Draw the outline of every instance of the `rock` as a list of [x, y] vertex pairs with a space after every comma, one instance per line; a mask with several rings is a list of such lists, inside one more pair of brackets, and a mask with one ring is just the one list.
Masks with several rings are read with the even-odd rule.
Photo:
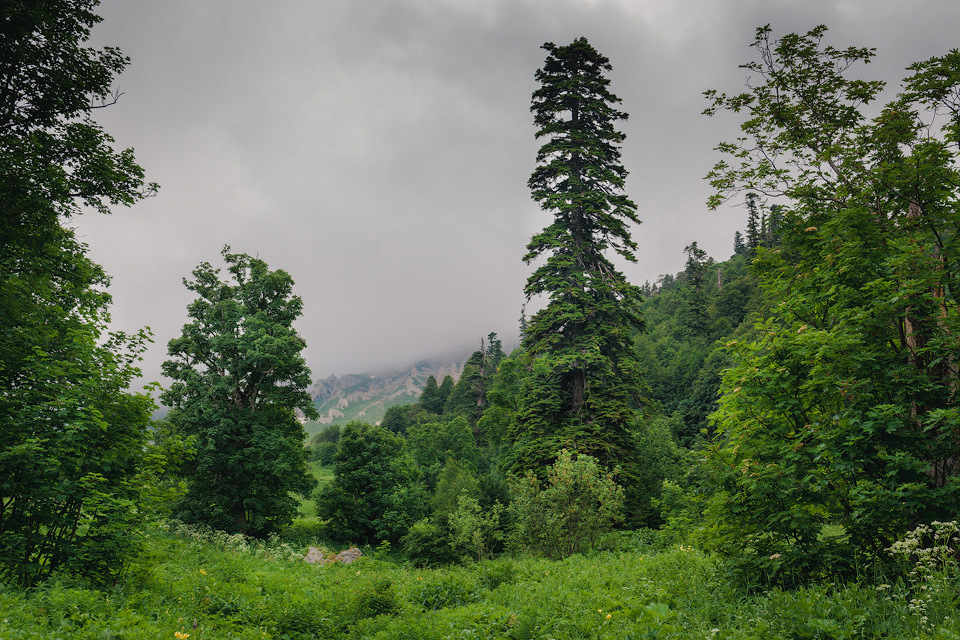
[[307, 555], [304, 557], [304, 561], [311, 564], [326, 564], [340, 562], [344, 564], [350, 564], [362, 556], [362, 552], [356, 547], [350, 548], [339, 553], [332, 557], [326, 557], [322, 551], [315, 547], [309, 547]]
[[307, 555], [304, 557], [304, 561], [311, 564], [321, 563], [321, 564], [326, 562], [326, 559], [320, 549], [313, 547], [309, 547]]
[[345, 564], [349, 564], [361, 557], [362, 553], [359, 548], [353, 547], [339, 553], [330, 560], [330, 562], [341, 562]]

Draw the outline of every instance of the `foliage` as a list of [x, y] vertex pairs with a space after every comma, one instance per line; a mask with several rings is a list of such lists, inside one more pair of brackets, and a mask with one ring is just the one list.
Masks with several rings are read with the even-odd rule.
[[424, 472], [426, 486], [431, 490], [435, 489], [437, 480], [441, 471], [448, 460], [453, 459], [466, 466], [475, 472], [479, 453], [470, 425], [465, 418], [458, 416], [447, 422], [432, 422], [413, 425], [407, 429], [407, 443], [412, 457]]
[[431, 374], [427, 379], [418, 401], [422, 409], [429, 413], [439, 415], [443, 413], [445, 399], [442, 395], [435, 377]]
[[402, 541], [404, 553], [407, 559], [419, 567], [435, 567], [452, 563], [457, 559], [456, 551], [451, 544], [450, 533], [447, 528], [445, 518], [438, 519], [424, 518], [411, 526]]
[[425, 516], [426, 496], [419, 482], [417, 471], [412, 461], [405, 453], [406, 443], [402, 438], [380, 427], [354, 421], [343, 427], [334, 466], [334, 479], [330, 484], [320, 489], [316, 496], [317, 513], [320, 518], [329, 519], [335, 536], [344, 541], [371, 543], [383, 540], [398, 541], [413, 523]]
[[568, 451], [562, 450], [553, 466], [548, 470], [546, 483], [542, 483], [532, 472], [521, 478], [515, 478], [512, 484], [512, 500], [510, 507], [515, 525], [513, 542], [517, 547], [539, 553], [551, 558], [558, 558], [587, 551], [601, 543], [603, 539], [622, 518], [623, 490], [615, 481], [613, 473], [603, 471], [595, 459], [585, 455], [578, 455], [575, 461]]
[[380, 423], [382, 427], [396, 434], [405, 434], [410, 422], [409, 417], [413, 405], [405, 404], [402, 405], [394, 405], [386, 409], [384, 416]]
[[717, 524], [728, 529], [729, 553], [755, 555], [757, 562], [776, 554], [787, 571], [808, 576], [851, 569], [851, 563], [877, 557], [900, 535], [920, 523], [956, 514], [960, 506], [960, 484], [957, 480], [960, 433], [956, 402], [959, 317], [955, 299], [958, 284], [957, 134], [960, 111], [955, 95], [960, 83], [956, 52], [913, 65], [901, 93], [870, 119], [866, 107], [878, 97], [884, 83], [848, 77], [850, 68], [873, 57], [873, 50], [860, 47], [838, 49], [822, 43], [825, 27], [772, 40], [770, 27], [762, 27], [754, 43], [760, 59], [744, 66], [758, 81], [748, 92], [732, 96], [707, 92], [713, 103], [706, 113], [746, 111], [740, 140], [719, 146], [733, 161], [720, 161], [709, 177], [717, 190], [711, 205], [744, 189], [787, 200], [789, 209], [777, 211], [780, 246], [773, 250], [757, 249], [756, 269], [770, 304], [752, 339], [727, 343], [735, 364], [724, 377], [717, 423], [725, 438], [709, 456], [713, 471], [723, 484], [725, 502], [716, 509]]
[[479, 484], [477, 479], [467, 466], [454, 458], [448, 458], [437, 480], [435, 492], [431, 499], [434, 515], [446, 517], [456, 509], [458, 501], [464, 494], [476, 498], [479, 494]]
[[220, 280], [219, 270], [204, 262], [193, 271], [194, 281], [183, 280], [186, 287], [200, 296], [187, 307], [191, 322], [184, 326], [182, 336], [167, 343], [170, 359], [163, 363], [163, 373], [174, 381], [161, 397], [173, 408], [168, 418], [185, 434], [197, 437], [197, 460], [186, 469], [189, 481], [188, 492], [179, 506], [178, 517], [188, 522], [202, 523], [230, 532], [262, 536], [278, 531], [297, 515], [297, 502], [290, 492], [307, 493], [316, 484], [307, 473], [303, 428], [296, 412], [308, 417], [317, 417], [305, 388], [310, 384], [309, 372], [300, 353], [305, 344], [291, 325], [303, 309], [300, 298], [292, 294], [293, 279], [282, 270], [270, 271], [265, 261], [242, 254], [232, 254], [226, 246], [222, 254], [233, 282]]
[[509, 429], [519, 408], [519, 398], [523, 376], [522, 353], [518, 350], [509, 357], [501, 360], [495, 373], [492, 377], [487, 392], [487, 405], [477, 423], [477, 429], [486, 441], [496, 444], [505, 443]]
[[[494, 331], [487, 336], [487, 342], [481, 339], [480, 348], [472, 354], [465, 364], [459, 380], [451, 389], [444, 408], [444, 414], [464, 417], [472, 426], [477, 424], [488, 403], [488, 390], [500, 364], [506, 356], [502, 349], [502, 344]], [[484, 433], [478, 430], [478, 437]]]
[[634, 492], [625, 495], [625, 512], [630, 514], [632, 523], [652, 527], [662, 524], [659, 511], [654, 502], [660, 498], [662, 486], [665, 481], [678, 480], [682, 477], [682, 453], [675, 440], [673, 431], [682, 427], [682, 423], [677, 416], [669, 417], [661, 416], [642, 423], [637, 426], [637, 445], [639, 456], [645, 463], [643, 475], [634, 482]]
[[108, 275], [86, 255], [86, 248], [63, 223], [86, 207], [107, 214], [112, 205], [130, 205], [152, 192], [157, 185], [147, 184], [131, 150], [115, 151], [112, 138], [90, 118], [96, 102], [106, 107], [112, 81], [129, 62], [116, 48], [85, 48], [90, 29], [102, 19], [94, 13], [95, 0], [56, 0], [40, 4], [5, 2], [0, 31], [0, 174], [0, 366], [0, 564], [20, 580], [29, 583], [59, 568], [70, 568], [108, 582], [116, 579], [135, 540], [134, 533], [145, 516], [136, 509], [157, 504], [142, 493], [139, 475], [159, 472], [163, 456], [148, 444], [149, 417], [155, 405], [147, 394], [128, 394], [128, 384], [139, 376], [136, 364], [150, 337], [149, 331], [103, 336], [109, 317]]
[[456, 508], [449, 516], [449, 525], [452, 537], [452, 546], [470, 554], [479, 562], [492, 556], [506, 537], [501, 520], [504, 510], [503, 506], [498, 502], [489, 508], [483, 508], [478, 500], [467, 493], [461, 493], [456, 502]]
[[309, 461], [315, 461], [319, 462], [324, 466], [329, 466], [333, 464], [337, 449], [340, 436], [340, 425], [327, 425], [319, 432], [307, 443]]
[[541, 294], [549, 297], [546, 306], [529, 320], [522, 340], [532, 371], [525, 381], [511, 436], [517, 443], [515, 470], [541, 469], [560, 451], [563, 431], [568, 428], [592, 433], [588, 441], [574, 440], [576, 450], [597, 456], [604, 464], [630, 466], [636, 463], [629, 426], [637, 414], [641, 388], [638, 369], [632, 350], [632, 332], [644, 326], [639, 312], [640, 290], [628, 282], [604, 254], [609, 248], [628, 261], [635, 261], [635, 246], [627, 225], [638, 222], [635, 204], [622, 193], [627, 172], [619, 163], [623, 135], [613, 125], [628, 116], [614, 107], [621, 100], [609, 91], [605, 72], [611, 70], [610, 62], [581, 37], [568, 46], [542, 45], [549, 55], [536, 75], [539, 87], [533, 94], [531, 107], [538, 130], [536, 136], [545, 140], [538, 153], [536, 167], [528, 182], [533, 198], [554, 217], [552, 224], [529, 240], [524, 262], [541, 261], [528, 280], [524, 291], [528, 300]]
[[67, 637], [85, 640], [114, 637], [136, 640], [171, 638], [177, 633], [207, 640], [322, 637], [337, 640], [368, 638], [577, 638], [612, 639], [654, 637], [756, 640], [771, 638], [950, 638], [960, 633], [954, 602], [960, 595], [956, 579], [936, 582], [925, 625], [910, 611], [911, 587], [897, 580], [855, 582], [749, 594], [732, 586], [717, 558], [688, 547], [675, 547], [659, 552], [649, 548], [553, 561], [525, 556], [429, 570], [363, 558], [350, 565], [310, 565], [279, 543], [180, 528], [176, 531], [150, 531], [150, 542], [121, 587], [107, 591], [95, 591], [59, 577], [26, 592], [0, 587], [0, 636], [13, 639], [50, 640]]

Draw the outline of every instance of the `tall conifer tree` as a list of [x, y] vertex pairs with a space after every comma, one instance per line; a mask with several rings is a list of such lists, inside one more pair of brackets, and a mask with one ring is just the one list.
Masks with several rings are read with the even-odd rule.
[[633, 464], [634, 442], [630, 429], [639, 405], [640, 382], [631, 339], [632, 331], [643, 328], [639, 307], [641, 293], [613, 265], [605, 254], [608, 249], [633, 262], [636, 245], [631, 238], [628, 223], [639, 223], [635, 204], [622, 192], [627, 172], [620, 163], [620, 146], [625, 136], [613, 126], [628, 115], [615, 107], [621, 100], [608, 90], [610, 62], [581, 37], [568, 46], [542, 45], [548, 53], [544, 66], [535, 75], [540, 85], [531, 98], [538, 139], [545, 140], [537, 155], [537, 165], [528, 183], [535, 201], [554, 216], [553, 223], [529, 241], [525, 262], [540, 262], [524, 289], [528, 300], [538, 295], [548, 296], [548, 305], [531, 318], [523, 342], [532, 367], [512, 434], [517, 441], [517, 468], [542, 468], [555, 459], [558, 450], [565, 447], [594, 455], [607, 465], [621, 464], [625, 469]]

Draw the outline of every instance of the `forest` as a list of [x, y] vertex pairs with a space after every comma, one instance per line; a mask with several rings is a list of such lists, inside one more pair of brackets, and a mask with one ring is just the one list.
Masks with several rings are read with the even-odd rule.
[[878, 106], [887, 84], [856, 75], [876, 51], [832, 46], [826, 26], [785, 36], [759, 26], [744, 70], [752, 79], [742, 94], [707, 89], [705, 115], [732, 114], [741, 120], [741, 136], [718, 144], [709, 207], [741, 202], [745, 218], [725, 260], [714, 259], [691, 240], [683, 271], [640, 285], [630, 283], [616, 265], [637, 260], [631, 231], [640, 222], [621, 161], [621, 101], [610, 89], [611, 62], [583, 37], [561, 46], [547, 41], [530, 106], [538, 148], [528, 183], [533, 200], [553, 218], [516, 257], [532, 268], [523, 293], [539, 310], [519, 310], [520, 346], [507, 354], [497, 332], [485, 336], [457, 379], [430, 377], [416, 402], [390, 408], [381, 422], [329, 426], [307, 441], [302, 423], [317, 416], [307, 391], [311, 377], [294, 323], [304, 314], [292, 275], [226, 245], [216, 263], [202, 262], [183, 283], [192, 296], [181, 335], [166, 339], [165, 385], [130, 391], [150, 331], [110, 332], [109, 277], [69, 226], [72, 219], [135, 204], [161, 188], [93, 117], [118, 99], [113, 83], [129, 61], [117, 48], [88, 48], [97, 0], [5, 4], [0, 115], [0, 638], [953, 638], [960, 637], [960, 480], [960, 408], [957, 403], [960, 320], [952, 277], [960, 275], [960, 51], [915, 62], [890, 101]]

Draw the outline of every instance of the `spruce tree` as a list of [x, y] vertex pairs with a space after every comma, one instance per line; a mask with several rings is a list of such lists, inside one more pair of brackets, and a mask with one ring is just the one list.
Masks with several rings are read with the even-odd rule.
[[427, 380], [419, 398], [419, 402], [424, 411], [438, 415], [442, 414], [445, 400], [441, 395], [441, 392], [435, 377], [431, 373]]
[[553, 223], [530, 240], [524, 261], [540, 263], [524, 287], [527, 299], [542, 295], [549, 299], [545, 307], [531, 318], [522, 339], [531, 368], [512, 435], [517, 442], [515, 466], [520, 469], [543, 469], [551, 463], [563, 447], [594, 455], [607, 465], [631, 466], [635, 447], [630, 429], [639, 405], [640, 382], [632, 346], [632, 332], [644, 327], [639, 309], [640, 289], [628, 283], [605, 254], [609, 248], [628, 261], [635, 261], [636, 245], [631, 238], [628, 223], [639, 223], [635, 205], [623, 192], [626, 171], [620, 163], [620, 146], [625, 136], [613, 126], [628, 115], [615, 107], [621, 100], [608, 90], [610, 62], [582, 37], [567, 46], [543, 45], [549, 56], [535, 76], [541, 86], [533, 93], [531, 110], [538, 130], [535, 137], [545, 140], [537, 155], [537, 165], [528, 183], [535, 201], [554, 216]]
[[734, 235], [734, 239], [733, 248], [735, 255], [741, 255], [746, 254], [747, 250], [745, 242], [744, 244], [743, 236], [740, 231], [736, 231]]
[[755, 257], [757, 247], [761, 245], [762, 241], [760, 226], [760, 215], [757, 208], [756, 199], [756, 194], [749, 192], [746, 196], [746, 203], [748, 211], [747, 234], [747, 243], [746, 241], [747, 254], [751, 259]]
[[687, 328], [690, 334], [697, 336], [704, 336], [709, 328], [709, 315], [706, 309], [704, 289], [707, 265], [707, 257], [706, 252], [698, 247], [697, 242], [694, 242], [684, 248], [687, 259], [685, 266], [685, 273], [694, 291], [687, 310]]

